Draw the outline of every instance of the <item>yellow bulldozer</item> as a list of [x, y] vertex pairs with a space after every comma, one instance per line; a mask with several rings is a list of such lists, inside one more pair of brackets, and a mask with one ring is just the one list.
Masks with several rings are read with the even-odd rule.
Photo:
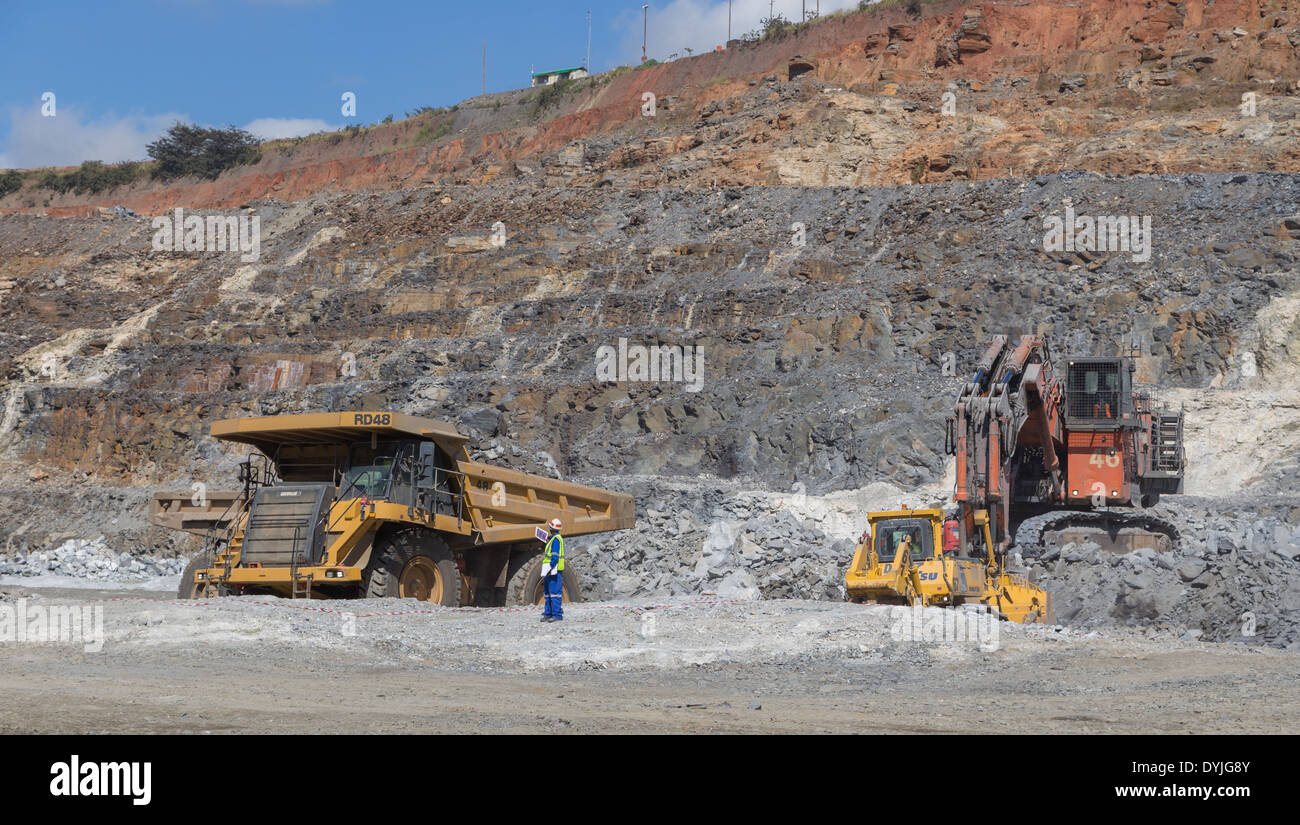
[[[635, 504], [630, 496], [471, 461], [465, 437], [447, 422], [388, 412], [345, 412], [241, 418], [214, 422], [210, 433], [219, 440], [252, 446], [255, 450], [239, 466], [240, 490], [208, 492], [200, 483], [191, 490], [155, 494], [150, 506], [150, 523], [203, 536], [203, 549], [184, 570], [178, 596], [184, 598], [263, 593], [294, 597], [352, 596], [412, 598], [445, 606], [490, 606], [536, 604], [541, 600], [542, 526], [559, 517], [566, 537], [632, 528]], [[582, 588], [571, 563], [562, 574], [564, 600], [579, 601]]]
[[[958, 529], [955, 521], [945, 521], [943, 511], [936, 509], [903, 509], [868, 514], [868, 528], [857, 545], [846, 576], [847, 597], [853, 602], [901, 605], [954, 607], [964, 604], [982, 604], [1011, 621], [1027, 623], [1054, 623], [1050, 594], [1019, 575], [1003, 570], [996, 553], [985, 553], [983, 558], [958, 556], [952, 549], [955, 542], [950, 538], [945, 553], [944, 533]], [[987, 512], [975, 512], [974, 522], [981, 534], [984, 547], [993, 547]]]

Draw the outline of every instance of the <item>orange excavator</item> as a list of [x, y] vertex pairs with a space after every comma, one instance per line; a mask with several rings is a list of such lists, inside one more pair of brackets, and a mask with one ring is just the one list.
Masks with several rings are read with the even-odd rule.
[[1177, 547], [1178, 527], [1145, 511], [1164, 494], [1182, 493], [1184, 469], [1183, 412], [1159, 408], [1151, 392], [1133, 387], [1134, 361], [1127, 357], [1079, 357], [1067, 359], [1063, 372], [1058, 374], [1044, 338], [1026, 334], [1013, 349], [1006, 335], [993, 336], [947, 422], [946, 451], [956, 457], [959, 554], [977, 537], [973, 514], [987, 510], [995, 553], [1007, 554], [1013, 539], [1021, 555], [1032, 555], [1045, 546], [1090, 540], [1110, 552], [1129, 552], [1145, 546], [1164, 553]]
[[847, 596], [853, 601], [930, 606], [986, 605], [1014, 622], [1052, 622], [1051, 596], [1013, 570], [1012, 551], [1030, 557], [1048, 546], [1089, 540], [1109, 552], [1129, 552], [1144, 546], [1162, 552], [1174, 549], [1180, 539], [1175, 525], [1147, 511], [1163, 494], [1183, 491], [1183, 412], [1159, 409], [1151, 393], [1133, 388], [1134, 363], [1130, 357], [1085, 357], [1069, 359], [1059, 375], [1043, 337], [1026, 335], [1012, 348], [1006, 335], [993, 336], [947, 422], [945, 448], [956, 459], [955, 512], [910, 509], [868, 514], [868, 525], [846, 575]]

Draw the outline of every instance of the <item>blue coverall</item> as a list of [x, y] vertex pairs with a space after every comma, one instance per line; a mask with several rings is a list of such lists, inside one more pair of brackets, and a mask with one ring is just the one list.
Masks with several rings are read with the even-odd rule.
[[543, 577], [544, 607], [543, 616], [558, 621], [563, 620], [562, 597], [562, 574], [564, 567], [564, 543], [561, 535], [553, 534], [548, 540], [543, 553], [542, 566], [552, 565], [555, 572]]

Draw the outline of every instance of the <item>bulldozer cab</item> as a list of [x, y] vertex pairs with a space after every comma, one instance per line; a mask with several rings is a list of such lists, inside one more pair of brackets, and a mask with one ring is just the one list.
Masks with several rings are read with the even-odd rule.
[[928, 520], [916, 518], [901, 518], [878, 522], [875, 526], [875, 548], [877, 556], [882, 562], [889, 563], [895, 558], [900, 546], [904, 544], [910, 545], [910, 557], [913, 562], [919, 562], [934, 557], [933, 534], [933, 526]]

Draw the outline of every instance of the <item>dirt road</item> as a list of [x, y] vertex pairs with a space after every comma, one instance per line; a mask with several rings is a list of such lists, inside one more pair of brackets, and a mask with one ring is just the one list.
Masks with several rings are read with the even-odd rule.
[[884, 608], [817, 602], [683, 603], [651, 610], [599, 604], [570, 605], [563, 625], [539, 625], [536, 612], [435, 611], [408, 601], [296, 602], [232, 598], [204, 604], [157, 601], [94, 601], [103, 594], [11, 590], [10, 611], [26, 596], [26, 606], [103, 606], [103, 649], [93, 653], [76, 643], [0, 642], [0, 732], [210, 732], [483, 733], [848, 732], [874, 733], [1051, 732], [1268, 733], [1294, 729], [1300, 717], [1300, 654], [1270, 648], [1177, 641], [1118, 631], [1097, 636], [1000, 624], [996, 640], [900, 641], [900, 623]]

